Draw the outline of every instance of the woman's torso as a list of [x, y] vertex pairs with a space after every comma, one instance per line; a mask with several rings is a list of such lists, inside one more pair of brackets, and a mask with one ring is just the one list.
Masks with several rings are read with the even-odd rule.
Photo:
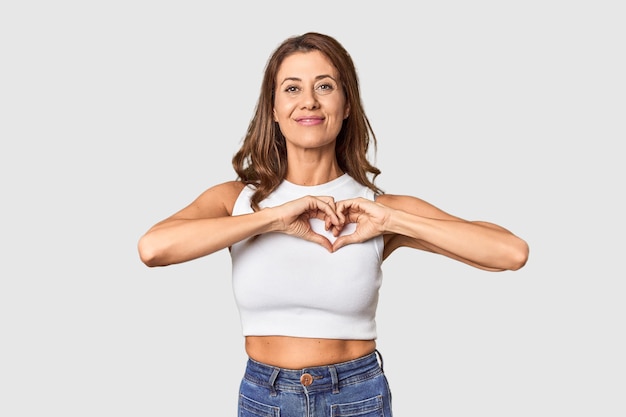
[[[327, 277], [318, 272], [299, 282], [292, 282], [288, 272], [282, 281], [274, 282], [277, 272], [269, 268], [282, 262], [280, 256], [267, 263], [268, 252], [282, 251], [281, 240], [287, 236], [274, 236], [276, 240], [266, 247], [263, 259], [248, 257], [241, 252], [249, 242], [234, 248], [233, 259], [241, 263], [241, 257], [246, 262], [255, 262], [254, 267], [233, 265], [233, 281], [236, 299], [242, 315], [247, 354], [256, 361], [279, 367], [294, 369], [343, 362], [364, 356], [376, 349], [374, 317], [381, 277], [379, 269], [382, 258], [382, 237], [357, 249], [369, 259], [354, 258], [359, 254], [349, 255], [350, 251], [357, 251], [356, 246], [335, 257], [346, 256], [344, 264], [353, 265], [338, 271], [337, 264], [329, 263], [329, 273], [340, 275]], [[301, 279], [314, 265], [306, 266], [306, 258], [301, 258], [302, 267], [293, 273], [293, 280]], [[282, 294], [288, 286], [301, 291], [293, 294]], [[304, 248], [287, 256], [291, 258], [309, 250]], [[293, 245], [309, 244], [295, 241], [289, 243], [289, 251]], [[321, 311], [318, 328], [315, 314], [317, 310]], [[294, 303], [281, 312], [281, 304]], [[328, 195], [327, 190], [312, 189], [312, 191], [323, 191], [323, 195]], [[364, 273], [371, 276], [363, 281], [361, 277]], [[347, 197], [339, 192], [339, 198], [349, 198], [361, 195]], [[354, 269], [355, 276], [346, 276]], [[234, 214], [242, 214], [239, 207]], [[316, 260], [317, 265], [321, 262], [326, 265], [325, 261]], [[262, 299], [249, 299], [251, 295]], [[267, 314], [265, 310], [277, 310]], [[273, 332], [275, 326], [279, 331]]]

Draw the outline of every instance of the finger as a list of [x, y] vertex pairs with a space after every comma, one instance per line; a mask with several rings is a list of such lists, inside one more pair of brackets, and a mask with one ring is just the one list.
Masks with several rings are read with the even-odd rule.
[[338, 235], [343, 229], [345, 225], [345, 223], [343, 219], [337, 214], [336, 216], [338, 221], [334, 223], [330, 217], [326, 217], [325, 219], [326, 225], [326, 230], [333, 230], [337, 232], [332, 232], [336, 235]]
[[362, 208], [360, 207], [358, 199], [351, 199], [347, 200], [344, 200], [338, 203], [336, 210], [338, 214], [340, 213], [346, 220], [350, 215], [354, 215], [356, 213], [363, 212]]
[[314, 209], [307, 213], [310, 218], [315, 218], [324, 222], [325, 230], [330, 230], [331, 228], [339, 226], [338, 222], [338, 218], [335, 212], [333, 211], [330, 212], [335, 215], [335, 219], [325, 211], [321, 209]]
[[315, 196], [312, 198], [314, 198], [326, 204], [334, 210], [332, 211], [334, 211], [336, 207], [336, 203], [333, 196]]
[[352, 234], [341, 236], [336, 239], [332, 246], [332, 251], [336, 251], [341, 248], [350, 244], [359, 243], [362, 241], [358, 236], [356, 233], [352, 233]]
[[346, 222], [346, 217], [344, 211], [344, 210], [341, 205], [338, 205], [336, 209], [336, 214], [341, 225], [343, 226]]
[[[320, 196], [318, 198], [329, 206], [332, 211], [335, 215], [336, 217], [336, 203], [333, 196]], [[324, 213], [325, 230], [329, 230], [333, 224], [333, 218], [329, 216], [328, 215], [326, 211]]]
[[322, 199], [333, 209], [334, 212], [336, 209], [336, 203], [333, 196], [327, 196]]
[[330, 226], [335, 227], [332, 224], [332, 220], [329, 216], [325, 216], [324, 218], [325, 226], [325, 230], [328, 230], [332, 227]]
[[343, 229], [344, 225], [342, 224], [338, 226], [334, 226], [334, 225], [329, 229], [328, 229], [333, 235], [335, 237], [339, 236]]
[[332, 253], [333, 251], [333, 246], [329, 240], [323, 236], [318, 234], [314, 232], [309, 232], [304, 236], [305, 240], [307, 240], [311, 242], [316, 243], [320, 245], [330, 252]]
[[339, 219], [336, 213], [336, 207], [334, 201], [328, 199], [324, 200], [317, 198], [313, 201], [315, 201], [315, 208], [325, 214], [327, 218], [322, 217], [324, 216], [319, 216], [320, 213], [316, 213], [316, 217], [326, 222], [326, 231], [330, 226], [330, 224], [337, 225], [339, 224]]

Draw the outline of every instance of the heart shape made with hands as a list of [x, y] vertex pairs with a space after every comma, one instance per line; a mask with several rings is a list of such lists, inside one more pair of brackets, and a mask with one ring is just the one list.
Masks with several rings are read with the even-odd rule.
[[[309, 221], [311, 228], [314, 232], [324, 237], [332, 243], [330, 244], [334, 243], [338, 236], [334, 236], [330, 230], [325, 230], [325, 221], [315, 218], [309, 219]], [[346, 223], [343, 228], [339, 235], [340, 236], [352, 234], [356, 229], [356, 223]]]

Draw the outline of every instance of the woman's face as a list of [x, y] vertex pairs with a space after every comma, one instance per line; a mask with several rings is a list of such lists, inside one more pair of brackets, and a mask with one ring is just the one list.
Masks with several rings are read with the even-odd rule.
[[334, 142], [342, 126], [343, 121], [348, 115], [350, 110], [340, 83], [338, 72], [326, 57], [318, 51], [295, 53], [285, 58], [278, 70], [276, 78], [276, 89], [273, 112], [274, 119], [279, 125], [282, 133], [286, 140], [288, 150], [296, 148], [309, 149], [321, 148], [330, 144], [334, 147]]

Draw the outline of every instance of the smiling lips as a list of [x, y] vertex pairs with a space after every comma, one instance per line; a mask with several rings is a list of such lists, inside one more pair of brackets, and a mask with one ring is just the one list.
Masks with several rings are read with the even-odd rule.
[[301, 125], [310, 126], [319, 124], [323, 122], [324, 118], [320, 117], [298, 117], [300, 118], [296, 118], [296, 122]]

